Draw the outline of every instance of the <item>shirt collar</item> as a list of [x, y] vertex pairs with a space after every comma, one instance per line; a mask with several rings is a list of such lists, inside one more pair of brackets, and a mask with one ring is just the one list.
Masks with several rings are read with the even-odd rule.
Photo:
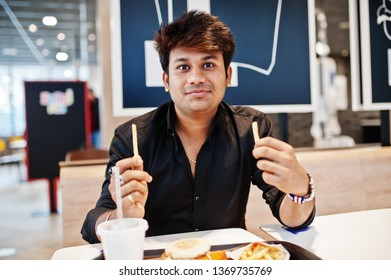
[[175, 131], [175, 119], [176, 121], [175, 107], [173, 102], [170, 102], [169, 106], [168, 107], [166, 119], [167, 121], [167, 130], [168, 132], [172, 132]]

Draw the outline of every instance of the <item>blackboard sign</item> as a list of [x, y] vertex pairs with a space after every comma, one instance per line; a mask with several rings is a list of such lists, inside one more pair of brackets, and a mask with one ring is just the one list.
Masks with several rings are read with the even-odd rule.
[[[358, 33], [357, 39], [350, 44], [355, 44], [360, 46], [360, 54], [352, 57], [353, 66], [352, 71], [352, 89], [355, 85], [358, 90], [352, 90], [352, 104], [353, 108], [358, 108], [362, 110], [391, 110], [391, 6], [388, 1], [378, 0], [352, 0], [349, 4], [353, 7], [352, 11], [358, 13], [358, 20], [356, 25], [352, 25], [351, 33]], [[357, 66], [361, 70], [357, 72]]]
[[218, 16], [230, 27], [236, 41], [237, 47], [232, 63], [233, 71], [233, 80], [225, 95], [225, 101], [232, 105], [249, 105], [266, 112], [308, 112], [314, 110], [317, 85], [316, 69], [314, 0], [239, 1], [235, 0], [204, 0], [160, 1], [112, 0], [111, 5], [111, 14], [113, 98], [113, 111], [115, 116], [138, 115], [170, 100], [170, 96], [163, 91], [162, 72], [157, 53], [154, 49], [153, 37], [160, 24], [166, 24], [187, 10], [196, 9], [205, 11]]
[[[87, 146], [90, 132], [88, 124], [89, 122], [89, 109], [87, 95], [87, 86], [85, 82], [69, 82], [25, 81], [25, 90], [26, 124], [27, 156], [27, 167], [28, 179], [49, 179], [53, 186], [53, 180], [59, 176], [59, 162], [64, 160], [67, 151]], [[55, 207], [55, 201], [51, 201], [51, 208]]]

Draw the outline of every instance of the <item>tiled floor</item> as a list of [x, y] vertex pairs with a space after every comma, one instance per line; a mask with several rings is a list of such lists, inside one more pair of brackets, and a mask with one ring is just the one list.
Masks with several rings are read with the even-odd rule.
[[[62, 233], [61, 214], [50, 214], [48, 194], [48, 183], [44, 180], [38, 180], [30, 182], [25, 182], [25, 169], [18, 170], [17, 166], [0, 166], [0, 260], [8, 259], [13, 260], [41, 260], [50, 259], [54, 252], [62, 247]], [[2, 256], [2, 253], [14, 253], [8, 256]]]

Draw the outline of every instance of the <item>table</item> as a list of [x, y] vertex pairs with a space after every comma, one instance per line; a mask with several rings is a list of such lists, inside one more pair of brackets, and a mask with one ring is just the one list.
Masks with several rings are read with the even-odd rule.
[[[261, 238], [241, 228], [226, 228], [228, 229], [223, 229], [193, 232], [174, 234], [146, 237], [144, 245], [144, 250], [164, 249], [170, 242], [184, 238], [194, 238], [192, 237], [206, 238], [212, 246], [215, 245], [245, 243], [260, 241], [264, 241]], [[83, 259], [90, 260], [98, 256], [102, 249], [101, 243], [97, 244], [92, 244], [77, 246], [63, 248], [56, 251], [51, 258], [53, 260], [81, 260]]]
[[262, 226], [262, 229], [277, 239], [287, 241], [298, 245], [308, 250], [323, 259], [330, 260], [391, 260], [391, 208], [382, 209], [362, 211], [322, 216], [317, 216], [314, 221], [307, 229], [299, 231], [291, 231], [279, 225], [270, 225]]

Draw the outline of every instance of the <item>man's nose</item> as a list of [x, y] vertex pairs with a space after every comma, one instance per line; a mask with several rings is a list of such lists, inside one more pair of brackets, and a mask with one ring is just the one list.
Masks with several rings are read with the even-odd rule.
[[190, 71], [188, 79], [188, 83], [192, 84], [196, 84], [203, 83], [205, 82], [205, 78], [204, 74], [202, 70], [197, 68], [194, 68]]

